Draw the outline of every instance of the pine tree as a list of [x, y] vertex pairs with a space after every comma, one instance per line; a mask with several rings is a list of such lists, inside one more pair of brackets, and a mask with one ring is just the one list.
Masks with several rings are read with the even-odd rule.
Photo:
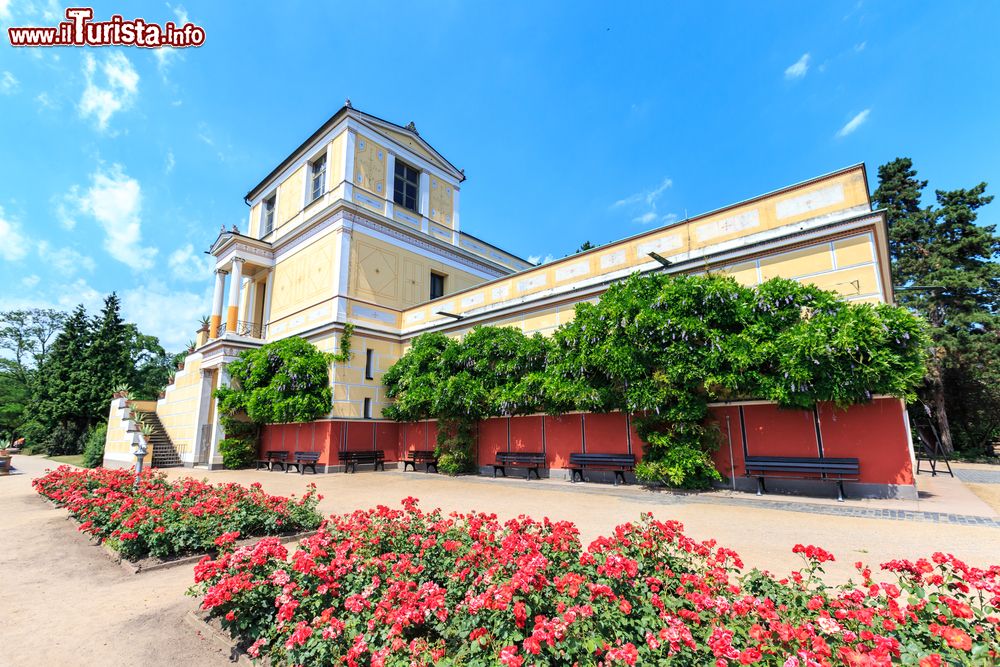
[[[919, 180], [910, 158], [899, 158], [878, 168], [879, 186], [872, 197], [879, 207], [886, 209], [889, 228], [889, 243], [898, 301], [922, 314], [930, 324], [933, 347], [924, 396], [930, 405], [945, 449], [950, 452], [954, 449], [953, 429], [949, 423], [948, 404], [963, 400], [962, 396], [949, 391], [948, 378], [959, 374], [973, 374], [968, 380], [980, 383], [984, 377], [997, 375], [997, 369], [973, 364], [968, 353], [975, 346], [1000, 344], [995, 332], [999, 329], [996, 315], [1000, 309], [1000, 265], [996, 260], [1000, 250], [1000, 239], [995, 234], [995, 225], [977, 225], [978, 210], [992, 201], [993, 197], [985, 194], [987, 183], [981, 183], [972, 188], [949, 191], [935, 190], [936, 206], [922, 206], [922, 195], [928, 181]], [[968, 410], [951, 410], [968, 414]]]
[[95, 323], [93, 338], [84, 360], [83, 365], [87, 372], [84, 390], [85, 399], [84, 412], [89, 426], [107, 417], [106, 416], [113, 388], [117, 385], [132, 381], [134, 373], [129, 331], [120, 314], [120, 301], [115, 293], [111, 293], [105, 300], [102, 311]]
[[82, 437], [88, 425], [85, 407], [88, 396], [85, 362], [93, 337], [93, 326], [82, 303], [73, 312], [67, 320], [62, 331], [56, 338], [39, 371], [37, 406], [37, 418], [49, 435], [49, 448], [52, 453], [67, 453], [76, 448], [76, 443], [82, 444]]

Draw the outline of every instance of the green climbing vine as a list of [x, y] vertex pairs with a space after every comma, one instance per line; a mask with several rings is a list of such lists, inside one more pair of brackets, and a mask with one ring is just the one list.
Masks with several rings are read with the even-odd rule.
[[[923, 321], [893, 305], [847, 303], [833, 293], [786, 279], [773, 279], [752, 288], [724, 275], [672, 276], [655, 274], [633, 277], [611, 286], [596, 304], [578, 303], [574, 320], [558, 328], [552, 337], [528, 336], [513, 328], [477, 327], [459, 341], [439, 334], [422, 335], [384, 377], [388, 396], [396, 401], [384, 413], [394, 420], [440, 419], [451, 433], [470, 433], [468, 426], [486, 417], [544, 412], [558, 414], [573, 410], [629, 413], [646, 448], [637, 473], [642, 479], [684, 487], [703, 487], [720, 478], [710, 455], [719, 442], [718, 431], [707, 421], [709, 402], [740, 399], [767, 399], [786, 407], [809, 408], [822, 400], [844, 406], [867, 401], [877, 394], [910, 398], [923, 377], [927, 342]], [[471, 437], [457, 438], [469, 452], [453, 455], [465, 467], [472, 466]], [[449, 425], [463, 424], [462, 432]]]
[[265, 344], [259, 348], [242, 352], [228, 367], [230, 386], [218, 388], [215, 393], [227, 438], [223, 454], [230, 451], [232, 465], [224, 461], [227, 467], [240, 467], [252, 461], [261, 425], [271, 423], [284, 423], [309, 421], [328, 415], [332, 408], [332, 393], [330, 385], [330, 367], [332, 363], [348, 361], [351, 357], [351, 341], [353, 326], [349, 324], [344, 327], [338, 353], [325, 353], [300, 337], [291, 337]]

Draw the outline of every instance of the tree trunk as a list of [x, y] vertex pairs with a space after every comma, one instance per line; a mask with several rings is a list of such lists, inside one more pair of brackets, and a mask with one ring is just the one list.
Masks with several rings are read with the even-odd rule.
[[940, 358], [935, 354], [929, 369], [931, 409], [942, 445], [945, 454], [951, 455], [954, 451], [953, 441], [946, 410], [945, 397], [945, 387]]

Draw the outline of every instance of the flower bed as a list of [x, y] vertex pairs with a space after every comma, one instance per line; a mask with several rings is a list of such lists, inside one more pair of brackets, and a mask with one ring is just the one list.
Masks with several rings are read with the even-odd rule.
[[164, 558], [215, 550], [237, 538], [287, 534], [317, 528], [322, 518], [315, 508], [321, 498], [313, 487], [300, 499], [267, 495], [256, 482], [248, 488], [237, 484], [213, 485], [191, 478], [169, 481], [162, 472], [143, 471], [139, 488], [134, 488], [135, 472], [127, 469], [79, 469], [62, 466], [31, 482], [37, 491], [60, 507], [64, 507], [81, 523], [80, 530], [91, 534], [120, 553], [123, 558], [133, 561], [149, 556]]
[[655, 521], [647, 515], [582, 549], [574, 524], [520, 518], [501, 524], [493, 515], [424, 513], [408, 498], [401, 511], [384, 507], [332, 518], [292, 554], [271, 537], [201, 561], [191, 591], [253, 657], [270, 657], [271, 664], [384, 665], [648, 665], [757, 664], [805, 667], [814, 665], [991, 664], [999, 653], [997, 608], [1000, 603], [1000, 565], [980, 571], [942, 553], [914, 562], [894, 561], [881, 566], [896, 583], [875, 583], [870, 570], [857, 563], [861, 583], [830, 588], [821, 581], [822, 564], [834, 557], [817, 547], [795, 547], [806, 561], [803, 569], [782, 580], [756, 570], [745, 572], [735, 552], [684, 536], [680, 523]]

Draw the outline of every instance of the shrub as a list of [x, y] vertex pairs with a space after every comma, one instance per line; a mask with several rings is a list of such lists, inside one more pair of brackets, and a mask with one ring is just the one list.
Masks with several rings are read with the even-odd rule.
[[72, 423], [57, 424], [49, 434], [44, 446], [44, 451], [50, 455], [60, 455], [77, 454], [82, 452], [86, 438], [86, 432]]
[[219, 442], [219, 450], [222, 455], [223, 461], [223, 466], [228, 469], [236, 469], [248, 467], [254, 462], [257, 452], [256, 442], [241, 438], [225, 438]]
[[315, 508], [321, 498], [312, 486], [300, 500], [265, 494], [258, 482], [246, 488], [237, 484], [213, 485], [191, 478], [181, 478], [170, 482], [162, 472], [143, 471], [138, 489], [134, 487], [135, 473], [130, 469], [107, 469], [83, 470], [62, 466], [31, 482], [36, 490], [81, 522], [80, 530], [90, 533], [117, 550], [127, 560], [136, 560], [150, 555], [162, 558], [197, 552], [215, 551], [219, 537], [226, 536], [222, 541], [243, 537], [281, 534], [316, 528], [322, 519]]
[[103, 462], [107, 432], [107, 428], [106, 424], [101, 424], [91, 429], [87, 436], [83, 454], [83, 465], [88, 468], [95, 468], [101, 466]]
[[617, 665], [772, 665], [788, 667], [887, 665], [993, 664], [999, 653], [1000, 566], [977, 570], [944, 553], [914, 562], [894, 560], [881, 566], [896, 582], [875, 583], [871, 570], [857, 563], [861, 582], [831, 588], [821, 581], [822, 565], [834, 557], [818, 547], [796, 545], [805, 567], [783, 579], [755, 570], [744, 573], [738, 555], [727, 549], [686, 537], [679, 522], [660, 522], [647, 515], [582, 548], [574, 524], [520, 517], [501, 524], [494, 515], [424, 513], [408, 498], [402, 511], [384, 507], [331, 518], [315, 535], [303, 540], [289, 562], [286, 549], [273, 538], [201, 560], [191, 592], [254, 657], [267, 656], [271, 664], [348, 665]]

